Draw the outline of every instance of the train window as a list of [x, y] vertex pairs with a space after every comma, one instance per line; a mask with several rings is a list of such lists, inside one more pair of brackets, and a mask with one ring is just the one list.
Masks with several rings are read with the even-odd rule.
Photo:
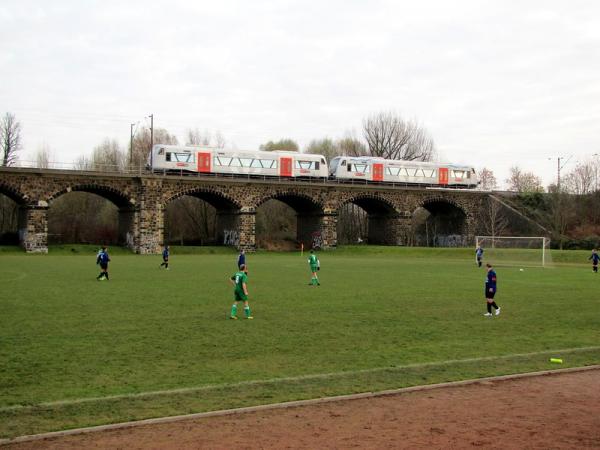
[[265, 168], [276, 168], [276, 161], [274, 160], [261, 160], [262, 167]]
[[159, 148], [158, 155], [163, 155], [164, 153], [164, 148]]
[[320, 166], [320, 164], [318, 161], [314, 163], [315, 165], [315, 170], [319, 170]]
[[[347, 167], [347, 171], [350, 172], [352, 171], [352, 164], [350, 163], [348, 163]], [[343, 165], [347, 162], [345, 160], [342, 165]]]
[[467, 178], [470, 179], [471, 177], [471, 172], [467, 171]]
[[401, 169], [399, 168], [393, 167], [389, 167], [385, 169], [388, 175], [397, 176], [399, 175]]
[[322, 164], [326, 164], [326, 162], [324, 158], [321, 158], [321, 162]]
[[369, 166], [366, 164], [355, 164], [355, 170], [353, 171], [358, 172], [367, 173], [371, 170], [369, 170]]
[[464, 171], [460, 170], [454, 170], [453, 172], [453, 176], [457, 178], [463, 178], [464, 175]]
[[229, 166], [231, 162], [232, 158], [230, 157], [224, 157], [223, 156], [216, 158], [219, 162], [218, 165], [225, 166]]
[[341, 164], [341, 166], [346, 166], [347, 162], [346, 160], [343, 160]]
[[232, 158], [231, 160], [231, 164], [230, 162], [229, 167], [241, 167], [241, 164], [239, 159], [237, 158]]
[[262, 166], [259, 159], [254, 159], [251, 164], [250, 167], [255, 168], [262, 168]]
[[429, 178], [433, 178], [435, 175], [435, 170], [431, 170], [427, 169], [428, 170], [424, 170], [425, 176]]
[[172, 153], [168, 152], [166, 154], [165, 160], [167, 161], [171, 161], [171, 154]]
[[311, 169], [312, 167], [312, 162], [310, 161], [300, 161], [296, 160], [295, 163], [295, 168], [298, 169]]
[[244, 167], [250, 167], [251, 163], [252, 163], [252, 159], [250, 158], [240, 158], [241, 166]]
[[179, 162], [185, 162], [189, 163], [194, 161], [193, 155], [190, 153], [172, 153], [172, 156], [174, 156], [174, 161]]

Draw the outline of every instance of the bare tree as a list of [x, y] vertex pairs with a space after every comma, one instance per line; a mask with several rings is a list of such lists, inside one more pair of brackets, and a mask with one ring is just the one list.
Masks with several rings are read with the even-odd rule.
[[391, 112], [380, 112], [363, 120], [363, 134], [368, 145], [368, 150], [371, 155], [388, 159], [429, 161], [433, 159], [435, 152], [434, 142], [427, 131], [414, 121], [408, 122], [398, 115]]
[[44, 143], [37, 147], [39, 148], [35, 156], [36, 167], [41, 168], [49, 168], [52, 157], [51, 150], [48, 144]]
[[84, 156], [79, 156], [76, 160], [74, 164], [75, 171], [76, 170], [84, 171], [88, 170], [92, 170], [93, 166], [93, 165], [91, 161], [88, 157]]
[[334, 157], [339, 155], [339, 150], [333, 141], [329, 138], [323, 138], [325, 139], [312, 140], [305, 149], [305, 152], [308, 153], [319, 154], [325, 156], [327, 160], [331, 160]]
[[560, 193], [556, 187], [555, 187], [549, 198], [549, 204], [550, 208], [548, 216], [548, 219], [552, 228], [554, 239], [559, 241], [559, 247], [562, 251], [567, 230], [573, 223], [576, 217], [575, 214], [574, 202], [570, 195], [561, 190]]
[[497, 181], [492, 170], [488, 169], [484, 167], [477, 174], [479, 182], [480, 188], [484, 190], [492, 190], [497, 189]]
[[2, 154], [2, 166], [10, 166], [16, 161], [17, 153], [21, 147], [21, 127], [20, 122], [17, 121], [15, 115], [7, 112], [4, 117], [0, 121], [0, 142]]
[[517, 166], [510, 167], [510, 177], [505, 181], [508, 185], [508, 190], [523, 193], [544, 192], [541, 180], [541, 178], [530, 172], [524, 172]]
[[211, 141], [210, 135], [208, 131], [201, 132], [198, 128], [193, 129], [188, 129], [186, 136], [186, 145], [196, 145], [209, 146]]
[[351, 133], [347, 133], [345, 137], [341, 139], [336, 142], [336, 146], [340, 155], [355, 156], [363, 156], [368, 155], [368, 151], [366, 145], [358, 139]]
[[[149, 129], [144, 128], [138, 133], [136, 135], [133, 141], [132, 158], [132, 163], [133, 167], [137, 168], [146, 166], [150, 153], [151, 138]], [[178, 145], [177, 136], [169, 134], [167, 130], [160, 128], [154, 128], [153, 140], [154, 144]]]
[[13, 244], [19, 243], [17, 235], [18, 231], [18, 215], [19, 207], [17, 203], [10, 198], [0, 193], [0, 243]]
[[595, 188], [597, 169], [592, 162], [578, 164], [575, 168], [564, 177], [563, 181], [563, 185], [566, 191], [566, 192], [578, 195], [584, 195], [593, 192]]
[[260, 145], [260, 150], [268, 151], [281, 150], [294, 151], [298, 151], [299, 147], [297, 143], [291, 139], [281, 139], [278, 141], [270, 141], [265, 144]]
[[118, 172], [123, 171], [126, 166], [126, 156], [115, 139], [105, 139], [101, 144], [95, 147], [92, 155], [91, 164], [94, 170], [111, 171], [116, 171]]
[[226, 141], [222, 134], [218, 131], [213, 134], [206, 130], [202, 132], [197, 128], [193, 129], [188, 129], [186, 135], [186, 145], [203, 146], [210, 146], [218, 148], [224, 148], [226, 144]]
[[490, 236], [494, 237], [502, 235], [509, 225], [509, 220], [503, 212], [503, 206], [500, 202], [490, 196], [488, 202], [485, 212], [483, 223], [486, 233]]
[[354, 244], [366, 242], [368, 231], [368, 215], [363, 209], [353, 203], [347, 203], [339, 210], [338, 229], [338, 244]]

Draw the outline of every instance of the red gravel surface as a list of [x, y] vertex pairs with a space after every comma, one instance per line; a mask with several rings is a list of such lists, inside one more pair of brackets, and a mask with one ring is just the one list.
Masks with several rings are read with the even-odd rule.
[[431, 449], [466, 448], [507, 449], [600, 448], [600, 369], [498, 381], [484, 381], [468, 385], [411, 392], [393, 395], [254, 412], [75, 435], [8, 445], [10, 449], [181, 449], [277, 449], [296, 448], [315, 449], [384, 448]]

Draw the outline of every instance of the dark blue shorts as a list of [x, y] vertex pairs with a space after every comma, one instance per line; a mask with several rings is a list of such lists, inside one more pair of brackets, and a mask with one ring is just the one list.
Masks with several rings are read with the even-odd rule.
[[495, 290], [493, 291], [491, 293], [487, 287], [485, 290], [485, 298], [488, 299], [493, 299], [495, 295], [496, 291]]

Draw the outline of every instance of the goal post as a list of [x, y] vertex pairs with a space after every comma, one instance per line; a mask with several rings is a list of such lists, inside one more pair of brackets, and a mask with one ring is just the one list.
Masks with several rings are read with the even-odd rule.
[[496, 264], [533, 266], [550, 267], [552, 264], [552, 259], [550, 251], [550, 239], [542, 236], [530, 237], [502, 236], [475, 236], [475, 246], [484, 249], [483, 260]]

